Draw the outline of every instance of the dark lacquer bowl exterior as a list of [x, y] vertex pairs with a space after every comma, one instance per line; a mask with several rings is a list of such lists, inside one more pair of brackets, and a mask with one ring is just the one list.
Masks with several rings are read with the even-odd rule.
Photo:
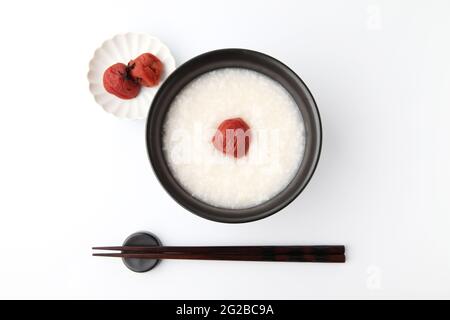
[[[202, 54], [188, 61], [175, 70], [162, 85], [155, 96], [150, 109], [147, 122], [146, 141], [149, 158], [155, 173], [160, 182], [173, 199], [186, 209], [204, 218], [220, 222], [233, 223], [249, 222], [267, 217], [279, 211], [293, 201], [307, 185], [315, 170], [320, 156], [322, 137], [321, 123], [319, 113], [315, 102], [309, 90], [300, 78], [289, 68], [279, 61], [267, 55], [254, 51], [243, 49], [221, 49]], [[174, 98], [183, 88], [187, 84], [195, 78], [207, 72], [217, 69], [229, 67], [247, 68], [264, 74], [277, 81], [290, 93], [300, 109], [305, 124], [306, 140], [305, 153], [298, 171], [293, 179], [283, 191], [268, 201], [254, 207], [243, 209], [229, 209], [215, 207], [195, 198], [183, 189], [173, 176], [166, 162], [162, 146], [162, 138], [165, 116]]]

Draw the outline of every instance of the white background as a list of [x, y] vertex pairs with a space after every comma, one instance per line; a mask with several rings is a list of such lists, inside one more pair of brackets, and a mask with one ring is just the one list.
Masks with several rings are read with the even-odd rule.
[[[449, 186], [450, 88], [449, 1], [178, 1], [128, 1], [7, 1], [0, 5], [1, 62], [0, 163], [0, 298], [294, 298], [450, 298], [450, 205]], [[144, 141], [145, 121], [120, 120], [106, 113], [94, 101], [88, 89], [87, 74], [89, 61], [95, 49], [106, 39], [126, 31], [147, 32], [160, 38], [169, 46], [179, 64], [198, 54], [214, 49], [229, 47], [243, 47], [268, 53], [289, 65], [303, 78], [316, 98], [323, 120], [324, 136], [323, 153], [316, 173], [308, 187], [292, 205], [272, 217], [256, 222], [238, 225], [221, 224], [201, 219], [178, 206], [159, 185], [148, 162]], [[149, 274], [136, 274], [126, 270], [119, 260], [91, 258], [91, 246], [120, 244], [130, 233], [140, 230], [154, 231], [166, 245], [309, 244], [346, 244], [349, 262], [341, 265], [278, 263], [164, 261]]]

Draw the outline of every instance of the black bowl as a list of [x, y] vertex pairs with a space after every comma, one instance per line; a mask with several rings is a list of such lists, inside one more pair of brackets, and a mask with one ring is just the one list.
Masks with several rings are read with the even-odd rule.
[[[239, 223], [252, 221], [264, 218], [273, 214], [285, 207], [297, 197], [305, 187], [313, 175], [320, 156], [322, 135], [320, 116], [315, 102], [309, 90], [300, 78], [289, 68], [279, 61], [267, 55], [254, 51], [243, 49], [222, 49], [202, 54], [188, 61], [175, 70], [162, 85], [155, 96], [150, 109], [147, 122], [146, 140], [148, 153], [154, 171], [160, 182], [169, 194], [182, 206], [188, 210], [204, 218], [220, 222]], [[172, 175], [166, 162], [162, 148], [162, 135], [165, 116], [174, 98], [183, 88], [187, 84], [195, 78], [207, 72], [217, 69], [230, 67], [245, 68], [262, 73], [277, 81], [290, 93], [300, 109], [305, 124], [306, 140], [305, 153], [302, 162], [296, 175], [286, 188], [270, 200], [254, 207], [243, 209], [230, 209], [215, 207], [195, 198], [181, 187]]]

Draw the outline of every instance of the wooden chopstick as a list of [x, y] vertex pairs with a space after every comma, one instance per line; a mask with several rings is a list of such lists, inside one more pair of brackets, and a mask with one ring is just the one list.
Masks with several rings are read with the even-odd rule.
[[340, 263], [345, 262], [345, 246], [332, 245], [330, 246], [210, 246], [206, 247], [202, 246], [123, 246], [93, 247], [94, 250], [120, 251], [120, 253], [95, 253], [94, 256], [145, 259], [185, 259], [208, 260], [227, 260], [250, 261], [282, 261], [305, 262], [329, 262]]
[[175, 252], [171, 253], [96, 253], [92, 256], [105, 257], [132, 258], [139, 259], [181, 259], [204, 260], [223, 260], [246, 261], [269, 261], [292, 262], [311, 262], [334, 263], [344, 263], [346, 258], [344, 254], [327, 255], [305, 254], [300, 255], [296, 254], [250, 254], [218, 253], [178, 253]]
[[206, 246], [156, 246], [152, 247], [148, 246], [120, 246], [98, 247], [93, 247], [92, 250], [120, 251], [123, 253], [129, 252], [150, 253], [205, 253], [254, 254], [266, 255], [275, 254], [286, 254], [309, 255], [338, 255], [345, 254], [345, 247], [341, 245], [329, 245], [325, 246], [320, 246]]

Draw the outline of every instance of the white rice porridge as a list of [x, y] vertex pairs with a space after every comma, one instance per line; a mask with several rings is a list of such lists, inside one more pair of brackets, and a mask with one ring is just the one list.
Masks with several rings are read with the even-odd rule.
[[[258, 205], [272, 198], [283, 190], [293, 178], [301, 164], [305, 147], [305, 132], [303, 120], [297, 105], [291, 96], [279, 83], [260, 73], [246, 69], [234, 68], [226, 68], [209, 72], [193, 80], [178, 94], [171, 105], [165, 120], [163, 136], [163, 147], [167, 163], [173, 175], [183, 188], [194, 197], [213, 206], [234, 209], [246, 208]], [[221, 122], [231, 118], [242, 118], [251, 128], [251, 138], [249, 150], [246, 156], [237, 159], [221, 152], [214, 147], [211, 140]]]

